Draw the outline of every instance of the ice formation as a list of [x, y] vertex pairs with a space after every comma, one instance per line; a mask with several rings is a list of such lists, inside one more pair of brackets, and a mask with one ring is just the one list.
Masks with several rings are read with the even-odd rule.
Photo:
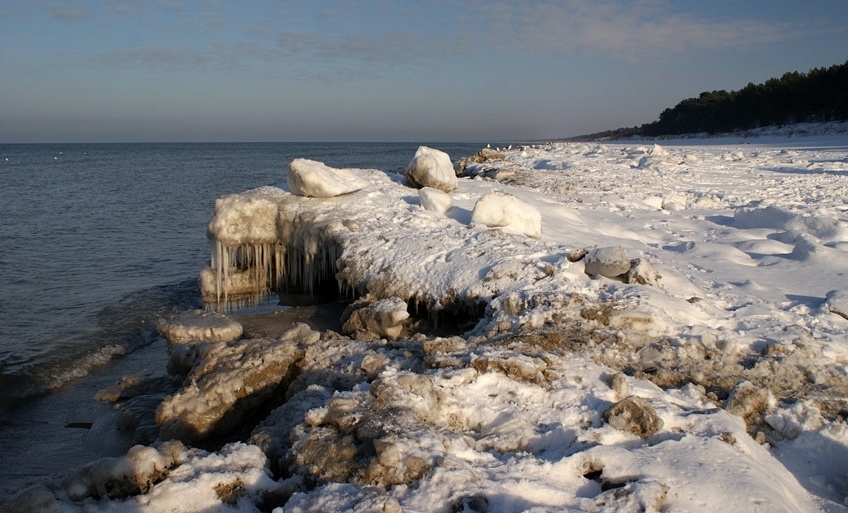
[[417, 187], [430, 187], [450, 193], [457, 188], [457, 178], [449, 155], [439, 150], [425, 146], [420, 146], [407, 167], [406, 178]]
[[227, 342], [239, 339], [244, 331], [242, 325], [236, 321], [219, 313], [201, 310], [190, 310], [176, 315], [166, 320], [159, 321], [157, 329], [172, 345], [191, 341], [213, 341]]
[[332, 168], [320, 162], [301, 158], [292, 160], [288, 168], [288, 184], [292, 193], [301, 196], [321, 198], [328, 198], [350, 193], [367, 186], [369, 183], [356, 174], [354, 170]]
[[432, 211], [443, 215], [452, 205], [452, 199], [450, 195], [440, 190], [429, 187], [424, 187], [419, 190], [419, 196], [422, 207], [429, 211]]
[[530, 237], [539, 238], [542, 234], [541, 215], [536, 208], [522, 201], [513, 195], [499, 191], [492, 191], [478, 200], [474, 207], [472, 214], [472, 221], [489, 227], [500, 228], [506, 232], [523, 234]]

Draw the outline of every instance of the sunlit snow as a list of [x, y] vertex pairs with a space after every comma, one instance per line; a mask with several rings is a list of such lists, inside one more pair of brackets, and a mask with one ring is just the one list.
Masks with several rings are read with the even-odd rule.
[[[267, 409], [241, 441], [201, 450], [174, 443], [147, 448], [155, 463], [140, 465], [141, 447], [123, 459], [102, 463], [102, 479], [91, 466], [63, 479], [22, 491], [2, 511], [205, 511], [323, 512], [327, 511], [540, 512], [697, 511], [848, 512], [848, 241], [848, 137], [845, 125], [831, 125], [826, 133], [804, 137], [777, 134], [751, 138], [603, 143], [552, 143], [489, 151], [465, 163], [454, 191], [419, 192], [409, 178], [374, 170], [334, 170], [316, 162], [300, 167], [299, 184], [341, 177], [335, 194], [306, 193], [281, 171], [281, 183], [220, 198], [210, 223], [211, 265], [201, 273], [203, 299], [211, 308], [224, 311], [280, 291], [309, 290], [333, 281], [344, 296], [356, 299], [345, 314], [344, 334], [295, 325], [279, 339], [214, 340], [209, 317], [196, 313], [164, 323], [172, 348], [172, 372], [182, 387], [160, 405], [162, 432], [190, 445], [212, 432], [218, 438], [243, 426], [261, 400]], [[498, 201], [481, 212], [478, 202], [488, 197]], [[200, 340], [182, 341], [183, 333], [196, 333]]]

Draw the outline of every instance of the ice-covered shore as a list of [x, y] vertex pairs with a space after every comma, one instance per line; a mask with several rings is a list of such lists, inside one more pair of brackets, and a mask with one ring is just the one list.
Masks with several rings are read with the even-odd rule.
[[[3, 506], [3, 511], [493, 511], [846, 511], [848, 466], [848, 212], [848, 137], [781, 139], [764, 144], [686, 145], [564, 143], [491, 151], [467, 162], [454, 191], [419, 194], [404, 178], [373, 170], [330, 170], [315, 189], [304, 179], [220, 198], [210, 225], [214, 264], [201, 275], [207, 302], [249, 303], [269, 290], [309, 289], [332, 281], [358, 300], [345, 314], [345, 334], [296, 326], [275, 338], [250, 338], [220, 313], [190, 314], [162, 326], [172, 345], [172, 371], [181, 387], [156, 410], [163, 439], [133, 449], [125, 457], [97, 462], [58, 481], [29, 488]], [[294, 166], [312, 177], [325, 171], [317, 163], [301, 162]], [[480, 200], [494, 193], [497, 201], [474, 212]]]

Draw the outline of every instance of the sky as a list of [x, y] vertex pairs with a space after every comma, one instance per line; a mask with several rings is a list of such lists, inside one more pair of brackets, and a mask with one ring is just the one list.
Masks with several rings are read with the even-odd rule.
[[0, 143], [37, 142], [398, 141], [411, 142], [519, 142], [567, 137], [655, 121], [662, 110], [703, 91], [737, 89], [791, 72], [848, 62], [848, 2], [841, 0], [707, 0], [417, 1], [357, 0], [197, 1], [77, 0], [33, 1], [1, 0], [0, 5]]

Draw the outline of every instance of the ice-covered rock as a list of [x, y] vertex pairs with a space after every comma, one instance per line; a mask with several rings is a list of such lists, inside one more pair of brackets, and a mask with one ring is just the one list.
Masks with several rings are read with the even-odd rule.
[[749, 381], [741, 381], [731, 392], [726, 402], [726, 408], [728, 412], [743, 418], [749, 428], [760, 421], [762, 417], [772, 405], [773, 398], [769, 390], [766, 388], [758, 386]]
[[81, 471], [66, 478], [63, 483], [65, 491], [72, 500], [78, 501], [88, 497], [103, 498], [123, 498], [141, 493], [146, 493], [153, 484], [161, 480], [172, 467], [180, 461], [184, 447], [178, 442], [171, 441], [163, 444], [159, 448], [137, 445], [131, 448], [125, 456], [114, 458], [102, 458], [84, 467]]
[[190, 341], [228, 342], [236, 340], [242, 336], [243, 328], [241, 324], [225, 315], [215, 312], [200, 310], [189, 310], [178, 314], [157, 324], [157, 330], [167, 339], [170, 344], [178, 344]]
[[524, 202], [513, 195], [499, 191], [492, 191], [479, 199], [476, 203], [472, 212], [472, 222], [495, 228], [500, 228], [506, 232], [523, 234], [535, 238], [540, 238], [542, 234], [541, 215], [538, 209]]
[[603, 413], [604, 419], [612, 426], [622, 431], [628, 432], [643, 438], [649, 438], [659, 431], [664, 425], [663, 420], [659, 418], [654, 409], [642, 398], [632, 395], [614, 404]]
[[369, 182], [351, 169], [339, 169], [328, 166], [321, 162], [302, 158], [292, 160], [288, 167], [288, 183], [293, 195], [321, 198], [329, 198], [354, 192], [368, 186]]
[[422, 187], [418, 192], [422, 207], [427, 210], [435, 212], [439, 214], [444, 214], [452, 205], [452, 199], [450, 195], [440, 190], [430, 187]]
[[457, 186], [457, 178], [449, 155], [443, 151], [420, 145], [407, 167], [406, 177], [415, 187], [429, 187], [448, 192], [455, 190]]
[[630, 267], [627, 272], [627, 283], [657, 286], [661, 276], [649, 261], [643, 258], [638, 258], [630, 261]]
[[628, 272], [631, 267], [631, 263], [622, 247], [618, 246], [590, 249], [583, 259], [585, 266], [585, 273], [591, 276], [595, 276], [599, 275], [611, 278], [618, 277]]
[[301, 345], [315, 342], [320, 336], [304, 324], [299, 324], [286, 332], [280, 339], [252, 339], [226, 343], [207, 344], [199, 360], [189, 374], [182, 389], [162, 401], [156, 412], [156, 421], [161, 426], [161, 438], [173, 438], [191, 442], [226, 433], [239, 426], [242, 419], [266, 400], [278, 387], [289, 379], [295, 363], [302, 357]]
[[376, 301], [367, 296], [355, 302], [348, 307], [342, 316], [343, 328], [345, 332], [356, 336], [395, 339], [399, 337], [402, 332], [405, 321], [409, 318], [407, 303], [403, 299], [396, 297], [388, 298]]
[[848, 320], [848, 292], [840, 290], [832, 290], [827, 293], [824, 305], [827, 310]]

